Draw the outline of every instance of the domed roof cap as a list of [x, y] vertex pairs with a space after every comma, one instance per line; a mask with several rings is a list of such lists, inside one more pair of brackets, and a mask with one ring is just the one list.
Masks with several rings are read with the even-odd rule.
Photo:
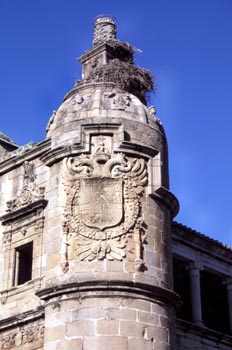
[[96, 46], [103, 43], [108, 42], [117, 41], [116, 34], [117, 34], [116, 27], [116, 21], [114, 17], [113, 16], [105, 15], [100, 15], [96, 17], [94, 27], [94, 31], [93, 46]]
[[132, 120], [139, 123], [154, 125], [156, 130], [160, 129], [160, 124], [157, 118], [146, 106], [146, 93], [153, 88], [153, 80], [151, 75], [148, 71], [133, 64], [133, 55], [134, 51], [131, 45], [125, 42], [119, 41], [116, 36], [116, 21], [113, 17], [106, 15], [97, 16], [94, 26], [94, 32], [93, 45], [92, 49], [84, 53], [79, 59], [82, 64], [82, 80], [76, 82], [75, 87], [66, 95], [63, 103], [57, 111], [53, 113], [48, 124], [47, 131], [47, 137], [51, 137], [56, 144], [65, 144], [73, 141], [69, 131], [72, 130], [75, 139], [76, 132], [74, 129], [81, 123], [85, 122], [104, 123], [110, 120]]

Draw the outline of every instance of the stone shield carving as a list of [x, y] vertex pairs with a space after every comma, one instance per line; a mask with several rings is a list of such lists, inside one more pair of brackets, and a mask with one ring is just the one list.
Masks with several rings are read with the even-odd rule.
[[121, 260], [127, 256], [129, 248], [134, 260], [142, 264], [142, 246], [144, 238], [144, 233], [142, 227], [142, 221], [141, 198], [143, 194], [144, 188], [147, 183], [147, 169], [144, 159], [129, 159], [122, 153], [112, 154], [102, 145], [103, 141], [101, 139], [101, 147], [95, 147], [96, 152], [91, 155], [83, 155], [76, 157], [69, 157], [64, 160], [64, 170], [63, 175], [66, 195], [64, 219], [63, 271], [66, 271], [68, 263], [68, 246], [72, 246], [72, 249], [80, 260], [92, 260], [96, 259]]
[[[79, 206], [80, 218], [80, 223], [83, 228], [83, 235], [85, 232], [84, 227], [95, 228], [99, 233], [103, 230], [118, 225], [122, 219], [123, 212], [122, 203], [122, 179], [112, 178], [107, 177], [105, 178], [87, 178], [81, 179], [80, 184]], [[86, 235], [88, 238], [88, 229]]]

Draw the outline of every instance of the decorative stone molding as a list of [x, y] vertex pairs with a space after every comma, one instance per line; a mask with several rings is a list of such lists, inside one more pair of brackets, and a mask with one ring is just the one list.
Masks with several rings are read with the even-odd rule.
[[111, 94], [107, 96], [108, 100], [108, 101], [105, 101], [106, 107], [109, 107], [107, 102], [111, 103], [110, 104], [110, 107], [111, 109], [122, 110], [126, 110], [130, 107], [131, 103], [131, 99], [129, 95], [130, 94], [116, 93], [111, 93]]
[[56, 300], [60, 296], [65, 295], [66, 301], [69, 294], [71, 298], [76, 298], [80, 299], [82, 298], [105, 297], [114, 296], [118, 298], [132, 298], [136, 300], [147, 300], [145, 301], [164, 303], [169, 305], [177, 309], [180, 307], [181, 303], [180, 297], [174, 292], [168, 289], [153, 285], [143, 283], [135, 282], [124, 280], [110, 280], [110, 279], [106, 281], [98, 280], [83, 282], [58, 285], [40, 290], [37, 294], [42, 300], [51, 302], [52, 297]]
[[20, 329], [25, 325], [29, 323], [38, 324], [39, 322], [42, 326], [44, 322], [44, 307], [41, 306], [36, 309], [24, 312], [19, 314], [15, 314], [15, 316], [8, 317], [0, 320], [0, 331], [2, 332], [6, 332], [14, 329], [15, 328], [20, 328]]
[[31, 343], [33, 343], [43, 339], [44, 337], [44, 325], [40, 323], [33, 323], [23, 327], [21, 330], [21, 344], [24, 345]]
[[25, 161], [23, 165], [24, 167], [23, 185], [21, 190], [16, 198], [12, 200], [7, 202], [7, 211], [13, 211], [20, 208], [32, 203], [33, 202], [37, 200], [42, 199], [44, 198], [44, 194], [45, 188], [40, 186], [40, 188], [36, 183], [36, 177], [34, 169], [34, 163], [32, 162]]
[[179, 203], [177, 199], [169, 190], [164, 187], [160, 186], [162, 187], [157, 188], [157, 190], [156, 190], [149, 195], [153, 198], [153, 199], [162, 201], [169, 209], [171, 213], [171, 217], [173, 218], [178, 214], [179, 208]]
[[[23, 292], [24, 288], [34, 289], [34, 283], [30, 281], [37, 279], [36, 285], [38, 289], [38, 280], [41, 276], [42, 267], [34, 269], [33, 264], [37, 266], [39, 257], [33, 252], [40, 249], [40, 255], [42, 255], [42, 233], [44, 225], [44, 209], [48, 202], [43, 198], [44, 194], [44, 188], [38, 187], [35, 183], [34, 164], [26, 162], [24, 164], [24, 172], [23, 187], [16, 199], [8, 202], [6, 214], [0, 217], [0, 220], [5, 229], [3, 233], [4, 265], [3, 286], [3, 290], [1, 293], [1, 303], [3, 304], [7, 302], [8, 297], [12, 296], [12, 291], [18, 293]], [[16, 250], [27, 244], [31, 244], [33, 248], [32, 249], [32, 276], [27, 282], [27, 286], [22, 288], [23, 283], [18, 285], [19, 270], [18, 272], [18, 261], [16, 258]]]
[[32, 147], [28, 148], [26, 148], [21, 151], [20, 152], [21, 148], [20, 146], [19, 149], [18, 153], [10, 152], [11, 157], [8, 159], [6, 159], [0, 163], [0, 175], [2, 175], [22, 165], [25, 161], [29, 162], [34, 160], [35, 158], [39, 158], [43, 153], [47, 152], [50, 148], [50, 143], [51, 143], [50, 139], [46, 139], [48, 140], [42, 141], [43, 142], [37, 144]]
[[9, 232], [4, 233], [3, 238], [3, 246], [6, 250], [10, 245], [12, 240], [12, 233], [11, 231]]
[[15, 286], [11, 288], [4, 290], [0, 291], [0, 300], [1, 304], [5, 304], [6, 303], [8, 299], [14, 298], [16, 295], [16, 294], [28, 292], [30, 294], [35, 291], [36, 291], [40, 290], [42, 283], [42, 277], [39, 277], [32, 280], [31, 280], [24, 284], [19, 286]]
[[57, 147], [49, 150], [42, 155], [40, 159], [48, 166], [50, 166], [62, 160], [66, 157], [74, 156], [78, 156], [84, 153], [90, 153], [91, 144], [91, 140], [94, 135], [102, 134], [103, 135], [112, 135], [112, 148], [114, 152], [121, 152], [133, 154], [136, 157], [151, 158], [158, 154], [158, 150], [153, 147], [135, 143], [125, 140], [125, 134], [123, 124], [113, 123], [100, 124], [82, 124], [80, 133], [77, 136], [78, 140], [70, 146]]
[[67, 110], [68, 113], [73, 113], [77, 112], [82, 109], [88, 110], [90, 108], [92, 101], [91, 96], [85, 96], [85, 100], [83, 97], [80, 93], [77, 93], [71, 100], [69, 103]]
[[[35, 321], [31, 323], [26, 324], [22, 324], [19, 328], [1, 333], [0, 340], [0, 349], [3, 350], [17, 349], [21, 349], [25, 346], [27, 346], [30, 344], [34, 343], [38, 344], [39, 343], [43, 344], [44, 334], [44, 326], [43, 321], [39, 320], [40, 321]], [[20, 315], [17, 316], [20, 317]]]
[[4, 335], [0, 337], [0, 348], [3, 350], [14, 349], [16, 346], [16, 339], [17, 333], [15, 330], [15, 332]]
[[147, 158], [154, 157], [159, 152], [153, 147], [148, 146], [141, 144], [135, 143], [128, 141], [123, 140], [123, 141], [119, 143], [115, 149], [115, 151], [122, 152], [126, 152], [136, 155], [134, 156], [138, 156]]
[[[66, 199], [64, 217], [64, 235], [80, 260], [92, 260], [96, 259], [121, 260], [127, 256], [129, 249], [138, 268], [143, 264], [142, 257], [142, 248], [145, 237], [141, 209], [141, 197], [147, 184], [147, 168], [144, 159], [129, 159], [122, 153], [112, 154], [112, 137], [105, 135], [99, 135], [93, 137], [91, 141], [92, 149], [91, 155], [81, 155], [78, 157], [69, 157], [64, 160], [64, 169], [63, 174]], [[65, 242], [64, 256], [67, 258], [67, 250], [68, 246]]]
[[113, 139], [112, 143], [116, 144], [124, 140], [124, 132], [123, 125], [116, 123], [108, 123], [102, 124], [95, 123], [97, 124], [82, 124], [80, 130], [79, 134], [77, 134], [77, 141], [69, 146], [58, 147], [50, 150], [43, 155], [40, 159], [48, 166], [50, 166], [57, 162], [64, 159], [65, 157], [72, 156], [77, 156], [83, 153], [89, 153], [91, 145], [91, 138], [95, 135], [100, 134], [98, 133], [105, 134], [109, 134], [113, 135]]
[[42, 228], [42, 225], [41, 220], [45, 220], [44, 219], [40, 214], [42, 209], [43, 210], [46, 206], [48, 201], [44, 199], [41, 199], [18, 209], [12, 210], [12, 211], [8, 209], [7, 213], [0, 217], [0, 221], [2, 222], [2, 225], [9, 225], [10, 222], [15, 221], [24, 217], [27, 217], [36, 213], [37, 213], [36, 217], [40, 219], [40, 223], [37, 224]]
[[28, 151], [35, 147], [35, 144], [33, 142], [29, 142], [28, 144], [18, 147], [14, 151], [10, 152], [8, 152], [3, 156], [0, 158], [0, 162], [4, 161], [13, 157], [23, 154]]

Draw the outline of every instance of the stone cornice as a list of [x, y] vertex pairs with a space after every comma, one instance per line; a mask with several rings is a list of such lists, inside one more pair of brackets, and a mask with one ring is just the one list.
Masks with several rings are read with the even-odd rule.
[[150, 158], [153, 158], [158, 152], [158, 150], [153, 147], [150, 147], [145, 145], [129, 142], [131, 141], [122, 141], [115, 150], [115, 151], [119, 151], [127, 153], [130, 153], [134, 155], [139, 156]]
[[[89, 151], [84, 143], [76, 143], [75, 145], [71, 146], [58, 147], [48, 151], [42, 155], [40, 159], [46, 164], [44, 165], [50, 166], [60, 161], [66, 157], [71, 156], [77, 156], [83, 153], [88, 153]], [[125, 152], [126, 154], [130, 154], [134, 156], [144, 157], [149, 158], [154, 156], [159, 152], [154, 148], [150, 147], [136, 144], [131, 142], [122, 142], [117, 147], [113, 147], [115, 152]]]
[[22, 164], [26, 161], [30, 161], [36, 158], [38, 158], [45, 152], [50, 149], [50, 142], [51, 144], [50, 138], [39, 143], [29, 150], [25, 150], [22, 154], [17, 155], [14, 155], [8, 159], [5, 160], [0, 163], [0, 175], [2, 175], [16, 168]]
[[176, 319], [176, 328], [178, 336], [181, 332], [187, 333], [189, 338], [190, 334], [191, 334], [195, 336], [199, 336], [199, 340], [201, 343], [201, 339], [208, 339], [212, 341], [216, 342], [220, 344], [224, 344], [231, 347], [232, 345], [232, 337], [228, 334], [218, 332], [208, 328], [199, 326], [187, 321], [179, 319]]
[[41, 306], [35, 310], [32, 310], [18, 314], [15, 315], [8, 318], [6, 318], [2, 320], [0, 320], [0, 330], [1, 332], [8, 329], [13, 328], [15, 328], [26, 323], [35, 321], [39, 319], [44, 318], [44, 307]]
[[78, 61], [82, 63], [84, 63], [89, 60], [89, 59], [94, 57], [97, 55], [102, 54], [100, 53], [106, 52], [110, 54], [116, 58], [121, 58], [121, 56], [116, 54], [116, 52], [112, 47], [112, 46], [106, 43], [102, 43], [95, 47], [90, 50], [89, 50], [82, 55], [83, 56], [78, 57]]
[[176, 222], [172, 222], [172, 239], [181, 243], [182, 244], [189, 246], [198, 250], [204, 252], [209, 255], [216, 257], [224, 261], [226, 260], [232, 263], [232, 248], [223, 244], [220, 242], [209, 237], [194, 230]]
[[14, 143], [11, 141], [2, 137], [1, 136], [1, 132], [0, 135], [0, 144], [2, 144], [7, 147], [7, 148], [12, 150], [16, 150], [19, 146]]
[[45, 165], [50, 166], [60, 161], [66, 157], [69, 156], [79, 155], [85, 151], [85, 146], [81, 143], [80, 143], [73, 146], [67, 146], [59, 147], [52, 149], [50, 149], [46, 152], [40, 157], [41, 161], [45, 163]]
[[44, 199], [40, 199], [36, 201], [27, 205], [23, 206], [18, 209], [10, 211], [0, 217], [0, 221], [2, 222], [2, 225], [6, 225], [13, 221], [20, 219], [25, 216], [27, 216], [32, 213], [39, 209], [42, 209], [46, 207], [48, 201]]
[[178, 295], [171, 290], [152, 285], [129, 281], [119, 280], [109, 280], [105, 281], [99, 280], [93, 280], [95, 281], [90, 281], [71, 283], [49, 287], [41, 290], [36, 293], [38, 297], [39, 297], [43, 300], [52, 302], [52, 299], [65, 294], [67, 299], [67, 295], [71, 294], [74, 298], [76, 293], [78, 298], [88, 298], [96, 296], [99, 297], [117, 297], [132, 298], [144, 300], [157, 303], [164, 303], [172, 306], [177, 309], [180, 305], [180, 299]]
[[126, 92], [126, 91], [118, 87], [115, 83], [111, 82], [97, 82], [81, 80], [77, 82], [75, 87], [66, 93], [66, 94], [63, 99], [63, 103], [65, 101], [72, 96], [77, 93], [81, 93], [82, 91], [87, 89], [92, 88], [93, 90], [97, 88], [101, 88], [105, 89], [107, 87], [109, 92], [111, 89], [112, 91], [116, 89], [117, 91], [122, 92]]
[[149, 195], [155, 200], [159, 200], [163, 202], [169, 209], [171, 213], [171, 217], [173, 218], [174, 217], [178, 214], [179, 208], [179, 203], [177, 199], [169, 190], [164, 187], [160, 186], [162, 187], [159, 187]]
[[91, 141], [90, 136], [95, 134], [100, 131], [113, 133], [115, 138], [117, 137], [113, 144], [113, 148], [114, 152], [124, 152], [125, 154], [149, 159], [154, 157], [159, 152], [156, 148], [142, 144], [139, 144], [124, 140], [124, 131], [122, 123], [109, 123], [105, 122], [107, 123], [81, 124], [81, 134], [82, 136], [80, 142], [72, 144], [73, 145], [62, 146], [47, 150], [45, 153], [43, 153], [40, 159], [48, 166], [50, 166], [60, 161], [66, 157], [71, 156], [77, 156], [83, 153], [90, 153], [90, 145]]

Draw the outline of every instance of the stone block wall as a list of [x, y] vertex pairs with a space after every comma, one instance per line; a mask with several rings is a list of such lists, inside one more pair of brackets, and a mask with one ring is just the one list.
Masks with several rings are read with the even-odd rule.
[[84, 350], [97, 349], [108, 350], [109, 348], [117, 350], [149, 349], [172, 349], [170, 342], [173, 338], [173, 334], [170, 334], [170, 325], [173, 321], [171, 314], [169, 309], [157, 304], [148, 301], [122, 297], [121, 296], [105, 297], [94, 297], [83, 298], [76, 293], [68, 296], [54, 299], [46, 309], [46, 317], [45, 326], [47, 330], [45, 334], [45, 349], [53, 350], [58, 349], [86, 349]]

